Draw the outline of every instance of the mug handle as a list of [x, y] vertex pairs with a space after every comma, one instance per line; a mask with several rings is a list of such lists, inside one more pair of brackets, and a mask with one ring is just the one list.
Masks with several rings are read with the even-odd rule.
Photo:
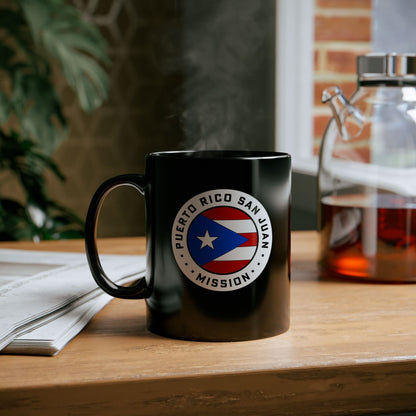
[[127, 174], [114, 177], [107, 180], [99, 187], [93, 196], [90, 203], [86, 219], [85, 230], [85, 243], [86, 253], [90, 269], [94, 279], [100, 288], [112, 296], [125, 299], [138, 299], [148, 297], [150, 293], [144, 277], [140, 278], [133, 286], [120, 286], [113, 282], [106, 274], [101, 264], [98, 252], [96, 233], [99, 214], [103, 203], [106, 196], [114, 189], [121, 186], [131, 186], [144, 195], [147, 181], [143, 175], [135, 174]]

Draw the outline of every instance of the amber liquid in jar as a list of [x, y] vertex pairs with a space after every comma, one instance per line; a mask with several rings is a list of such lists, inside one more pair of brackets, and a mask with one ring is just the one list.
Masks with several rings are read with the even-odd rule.
[[328, 196], [321, 199], [321, 266], [326, 274], [338, 277], [371, 281], [416, 282], [416, 198], [408, 198], [387, 194], [373, 196], [365, 195], [350, 195]]

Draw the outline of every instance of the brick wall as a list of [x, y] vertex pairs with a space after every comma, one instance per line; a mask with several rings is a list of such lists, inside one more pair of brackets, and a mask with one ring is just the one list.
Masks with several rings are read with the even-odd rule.
[[313, 110], [314, 126], [314, 154], [318, 154], [321, 140], [326, 126], [331, 116], [329, 108], [321, 103], [322, 92], [327, 86], [336, 85], [341, 87], [348, 98], [356, 89], [356, 56], [371, 52], [371, 0], [315, 0], [315, 39], [314, 106]]

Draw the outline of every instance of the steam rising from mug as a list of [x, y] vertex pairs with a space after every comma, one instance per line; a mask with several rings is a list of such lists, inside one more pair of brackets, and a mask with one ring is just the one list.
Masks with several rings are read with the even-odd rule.
[[[180, 58], [178, 64], [183, 75], [180, 91], [180, 116], [185, 138], [183, 147], [197, 149], [224, 149], [231, 148], [272, 149], [274, 144], [274, 107], [275, 5], [273, 0], [212, 0], [206, 1], [184, 0], [180, 3], [183, 8], [181, 21]], [[166, 55], [162, 56], [163, 51], [159, 51], [161, 59], [171, 67], [176, 66], [174, 60], [166, 61]]]

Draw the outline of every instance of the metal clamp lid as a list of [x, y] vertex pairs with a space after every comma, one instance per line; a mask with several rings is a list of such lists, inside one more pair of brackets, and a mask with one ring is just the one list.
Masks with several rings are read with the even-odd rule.
[[377, 53], [371, 53], [357, 57], [357, 73], [359, 81], [382, 80], [396, 80], [396, 81], [408, 79], [412, 80], [416, 78], [416, 54], [399, 54], [391, 53], [387, 54]]

